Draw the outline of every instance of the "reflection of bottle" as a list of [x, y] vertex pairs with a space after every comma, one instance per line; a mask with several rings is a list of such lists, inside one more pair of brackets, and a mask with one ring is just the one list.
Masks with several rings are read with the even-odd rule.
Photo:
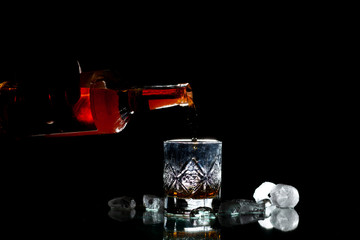
[[29, 90], [18, 84], [10, 82], [4, 82], [0, 83], [0, 133], [19, 135], [69, 136], [74, 136], [117, 133], [124, 129], [129, 120], [129, 116], [135, 112], [141, 111], [152, 110], [175, 106], [193, 106], [192, 92], [189, 84], [183, 84], [159, 86], [154, 86], [139, 88], [121, 88], [117, 80], [110, 71], [83, 72], [80, 77], [80, 84], [78, 89], [64, 89], [60, 91], [49, 88], [41, 91], [29, 93]]

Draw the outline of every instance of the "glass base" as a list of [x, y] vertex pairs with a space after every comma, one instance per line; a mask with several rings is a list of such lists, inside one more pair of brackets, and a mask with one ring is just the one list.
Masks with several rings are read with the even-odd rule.
[[218, 199], [218, 198], [193, 199], [189, 198], [190, 199], [182, 199], [174, 197], [170, 197], [168, 195], [165, 199], [164, 207], [167, 213], [173, 214], [188, 215], [194, 209], [201, 207], [208, 207], [212, 209], [214, 209], [215, 206], [214, 206]]

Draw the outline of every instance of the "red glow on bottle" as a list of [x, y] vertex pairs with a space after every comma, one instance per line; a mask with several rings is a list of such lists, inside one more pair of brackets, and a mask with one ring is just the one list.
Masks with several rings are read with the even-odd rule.
[[91, 91], [91, 105], [93, 116], [94, 121], [97, 129], [100, 133], [115, 133], [119, 132], [126, 126], [127, 120], [122, 118], [119, 111], [119, 99], [117, 91], [109, 89], [102, 89], [93, 88]]
[[79, 122], [84, 123], [90, 125], [90, 124], [94, 124], [94, 120], [91, 112], [90, 99], [90, 89], [88, 88], [80, 88], [80, 98], [77, 103], [73, 106], [73, 111], [75, 116]]

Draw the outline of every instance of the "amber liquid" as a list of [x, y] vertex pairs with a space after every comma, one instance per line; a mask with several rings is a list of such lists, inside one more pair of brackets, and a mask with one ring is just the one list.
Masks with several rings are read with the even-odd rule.
[[[204, 225], [203, 227], [204, 231], [198, 230], [197, 232], [196, 230], [192, 232], [190, 231], [188, 232], [184, 231], [180, 231], [168, 232], [164, 231], [164, 238], [162, 239], [221, 239], [221, 235], [219, 231], [213, 230], [208, 230], [206, 231]], [[201, 230], [201, 225], [200, 228]]]
[[166, 195], [170, 197], [173, 197], [186, 199], [190, 198], [195, 199], [203, 199], [214, 198], [218, 196], [219, 194], [220, 189], [214, 189], [208, 186], [204, 189], [200, 189], [198, 190], [194, 193], [190, 193], [183, 191], [178, 191], [170, 189], [166, 191], [165, 192]]

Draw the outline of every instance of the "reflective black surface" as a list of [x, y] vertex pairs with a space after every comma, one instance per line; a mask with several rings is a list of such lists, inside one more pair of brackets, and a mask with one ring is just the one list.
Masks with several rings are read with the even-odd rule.
[[[165, 232], [163, 219], [160, 217], [159, 223], [144, 223], [144, 210], [136, 208], [133, 218], [109, 213], [108, 201], [119, 196], [131, 196], [141, 205], [143, 193], [163, 196], [162, 180], [163, 162], [163, 141], [187, 135], [183, 109], [174, 110], [166, 109], [134, 117], [125, 130], [117, 135], [92, 136], [68, 138], [34, 138], [4, 141], [2, 145], [7, 157], [3, 156], [4, 186], [3, 190], [6, 209], [11, 219], [8, 223], [17, 230], [16, 234], [48, 237], [56, 235], [72, 236], [81, 238], [94, 237], [108, 239], [139, 236], [148, 239], [163, 239]], [[203, 116], [208, 113], [202, 115], [203, 131], [209, 136], [223, 141], [222, 199], [252, 199], [253, 192], [263, 181], [290, 184], [299, 189], [300, 201], [295, 208], [299, 216], [299, 225], [294, 231], [284, 232], [277, 229], [265, 229], [256, 222], [231, 226], [215, 223], [216, 233], [221, 235], [221, 239], [233, 239], [237, 236], [276, 238], [286, 238], [298, 236], [305, 236], [311, 232], [313, 222], [317, 222], [311, 197], [315, 191], [310, 187], [312, 170], [298, 163], [291, 163], [292, 160], [299, 160], [304, 164], [315, 160], [309, 149], [303, 147], [299, 150], [299, 144], [306, 145], [303, 140], [294, 142], [277, 139], [277, 141], [255, 139], [246, 134], [241, 135], [244, 126], [235, 124], [234, 120], [222, 118], [215, 120]], [[234, 127], [223, 132], [218, 129], [230, 124]], [[218, 127], [213, 127], [214, 121]]]

